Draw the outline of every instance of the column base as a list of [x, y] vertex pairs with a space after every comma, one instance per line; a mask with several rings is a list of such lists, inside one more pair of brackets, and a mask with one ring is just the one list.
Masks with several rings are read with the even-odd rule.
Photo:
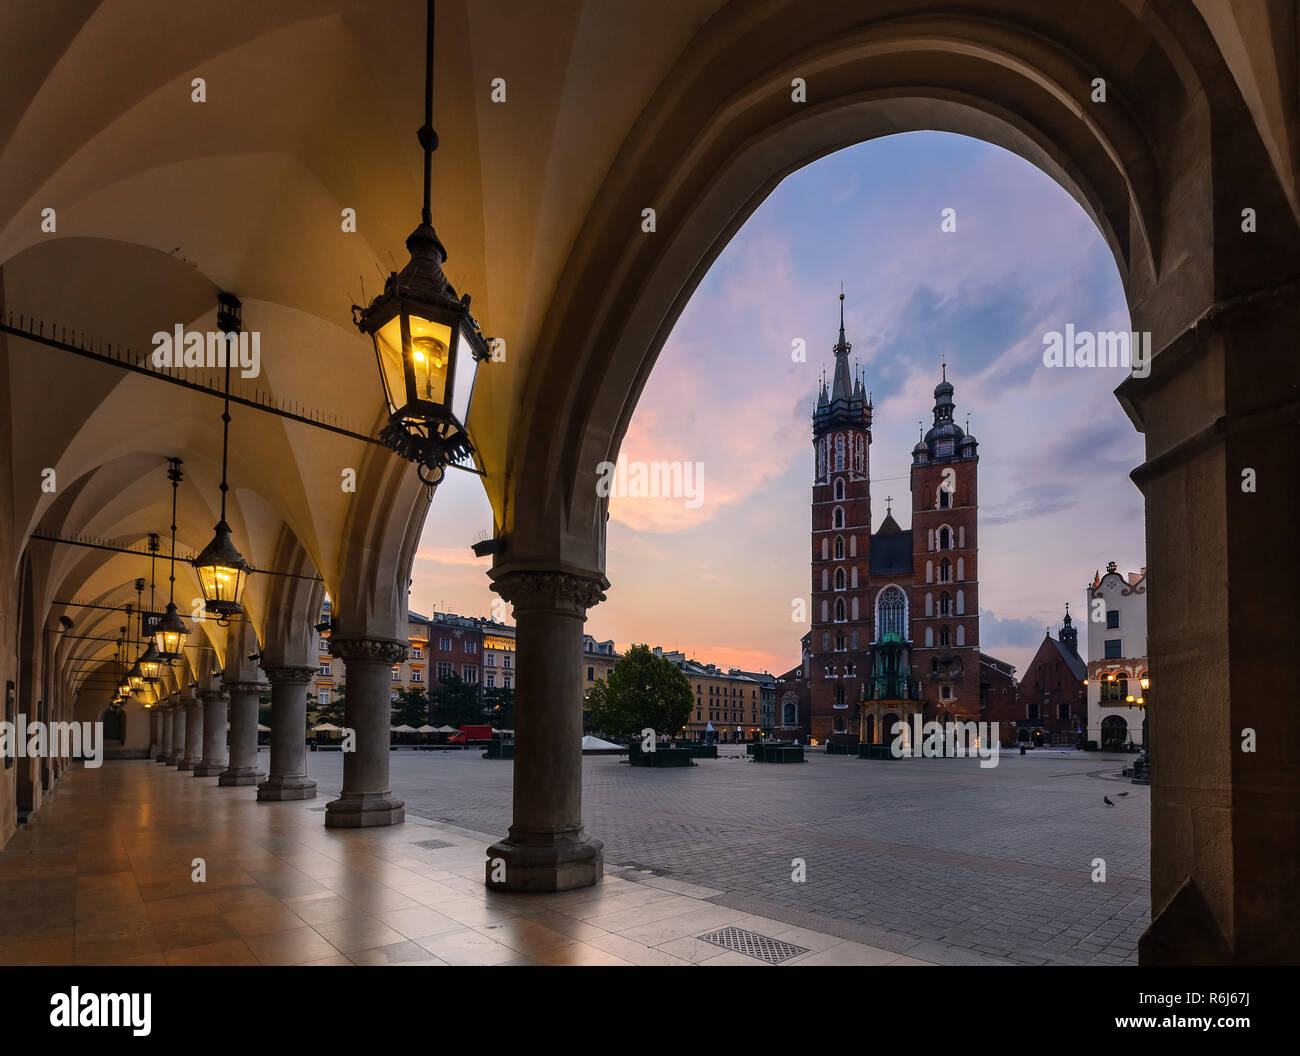
[[344, 828], [390, 826], [404, 823], [404, 801], [395, 798], [390, 794], [361, 793], [351, 794], [346, 793], [338, 799], [329, 802], [326, 807], [325, 825], [329, 828]]
[[244, 787], [263, 784], [266, 779], [266, 773], [258, 771], [254, 768], [245, 768], [233, 769], [229, 768], [219, 774], [218, 787]]
[[156, 760], [159, 763], [163, 765], [174, 765], [174, 761], [169, 753], [163, 753], [158, 756]]
[[218, 776], [225, 771], [227, 764], [223, 761], [201, 761], [193, 767], [194, 776], [199, 777], [205, 777]]
[[258, 786], [257, 801], [283, 801], [311, 799], [316, 797], [316, 782], [304, 777], [280, 777], [271, 779]]
[[196, 764], [195, 760], [181, 760], [176, 764], [178, 771], [187, 772], [193, 771]]
[[[601, 881], [603, 874], [603, 843], [587, 836], [583, 830], [564, 834], [516, 834], [512, 827], [511, 835], [488, 848], [485, 866], [485, 885], [492, 890], [520, 893], [552, 893], [593, 886]], [[504, 869], [498, 860], [504, 860]]]

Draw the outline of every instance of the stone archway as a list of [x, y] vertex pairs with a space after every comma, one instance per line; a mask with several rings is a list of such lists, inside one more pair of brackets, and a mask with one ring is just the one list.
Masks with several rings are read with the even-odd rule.
[[[895, 131], [925, 128], [973, 135], [1019, 153], [1059, 181], [1092, 217], [1114, 254], [1136, 330], [1150, 332], [1156, 353], [1149, 376], [1127, 379], [1116, 394], [1147, 442], [1147, 462], [1132, 475], [1148, 500], [1151, 671], [1162, 700], [1180, 700], [1179, 723], [1162, 730], [1158, 705], [1151, 713], [1154, 742], [1169, 745], [1153, 776], [1153, 923], [1143, 942], [1143, 960], [1284, 960], [1300, 948], [1300, 928], [1276, 928], [1274, 910], [1299, 894], [1296, 880], [1269, 851], [1278, 809], [1295, 816], [1296, 783], [1277, 751], [1243, 769], [1222, 730], [1261, 722], [1299, 736], [1296, 718], [1277, 711], [1286, 691], [1268, 658], [1286, 650], [1279, 630], [1252, 616], [1249, 599], [1267, 595], [1269, 579], [1300, 580], [1294, 552], [1267, 564], [1259, 557], [1296, 522], [1296, 498], [1279, 483], [1294, 476], [1295, 362], [1288, 352], [1299, 318], [1300, 241], [1295, 210], [1208, 28], [1187, 5], [1099, 3], [1058, 13], [1049, 27], [988, 5], [988, 20], [856, 10], [727, 9], [701, 31], [628, 136], [575, 244], [532, 361], [497, 511], [504, 545], [493, 568], [494, 580], [542, 574], [564, 578], [581, 596], [576, 615], [603, 596], [606, 511], [594, 483], [598, 464], [613, 460], [659, 350], [687, 300], [723, 245], [785, 174], [839, 147]], [[1266, 504], [1237, 487], [1244, 466], [1279, 482]], [[1267, 238], [1243, 240], [1242, 205], [1276, 221]], [[806, 73], [815, 90], [805, 108], [789, 106], [791, 75]], [[648, 203], [659, 217], [654, 237], [627, 236]], [[1139, 60], [1119, 67], [1100, 42], [1118, 40]], [[1095, 106], [1090, 89], [1102, 72], [1110, 100], [1123, 106]], [[1300, 856], [1300, 826], [1292, 826], [1286, 858]], [[1191, 672], [1210, 669], [1222, 674], [1207, 688]], [[1206, 582], [1205, 561], [1233, 576]], [[1193, 764], [1212, 742], [1213, 767]], [[582, 831], [569, 799], [569, 832]]]

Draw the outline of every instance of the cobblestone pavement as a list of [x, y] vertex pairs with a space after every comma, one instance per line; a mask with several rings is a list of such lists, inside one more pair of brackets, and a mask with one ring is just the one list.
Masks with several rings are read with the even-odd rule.
[[[717, 903], [945, 964], [974, 962], [1135, 964], [1137, 941], [1149, 919], [1149, 789], [1119, 779], [1118, 771], [1130, 758], [1097, 754], [1002, 756], [997, 767], [981, 770], [977, 760], [935, 759], [868, 761], [811, 752], [805, 765], [755, 764], [739, 753], [684, 769], [635, 769], [613, 757], [584, 758], [584, 819], [588, 832], [604, 841], [607, 871], [633, 880], [663, 877], [698, 885]], [[512, 763], [483, 760], [478, 752], [398, 752], [392, 755], [392, 786], [413, 814], [479, 832], [505, 834], [510, 820]], [[337, 792], [342, 757], [314, 752], [307, 767], [324, 794]], [[795, 858], [806, 862], [806, 883], [791, 882]], [[1105, 861], [1105, 882], [1093, 882], [1096, 858]]]

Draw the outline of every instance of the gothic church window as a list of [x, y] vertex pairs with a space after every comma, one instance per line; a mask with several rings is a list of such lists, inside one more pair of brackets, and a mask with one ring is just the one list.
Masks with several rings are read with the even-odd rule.
[[844, 482], [842, 478], [838, 478], [835, 482], [834, 489], [834, 496], [836, 500], [843, 500], [845, 495]]
[[846, 611], [843, 598], [837, 598], [835, 604], [835, 618], [836, 622], [843, 622], [846, 618]]
[[950, 646], [951, 640], [950, 629], [946, 626], [940, 627], [939, 638], [939, 645], [942, 647]]
[[843, 435], [837, 435], [835, 439], [835, 467], [836, 471], [844, 471], [844, 439]]
[[941, 560], [939, 568], [939, 582], [944, 583], [951, 582], [951, 567], [949, 559], [945, 558]]
[[835, 588], [838, 592], [844, 590], [846, 586], [845, 576], [843, 568], [837, 568], [835, 571]]
[[950, 529], [945, 526], [939, 530], [939, 550], [950, 550], [952, 541]]
[[843, 537], [837, 536], [834, 542], [834, 556], [836, 560], [842, 560], [844, 557], [844, 546]]
[[895, 586], [889, 586], [882, 591], [877, 600], [877, 639], [882, 638], [885, 634], [893, 633], [906, 638], [905, 621], [905, 598], [901, 589]]
[[842, 529], [844, 526], [844, 510], [840, 507], [836, 507], [833, 514], [833, 527], [837, 529]]

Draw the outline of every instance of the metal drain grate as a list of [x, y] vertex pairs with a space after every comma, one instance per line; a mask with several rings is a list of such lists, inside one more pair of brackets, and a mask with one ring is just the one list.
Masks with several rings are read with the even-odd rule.
[[427, 849], [436, 849], [452, 847], [456, 845], [451, 843], [438, 840], [429, 840], [417, 842], [413, 845]]
[[699, 940], [773, 964], [778, 964], [808, 951], [808, 949], [750, 931], [731, 927], [698, 936]]

